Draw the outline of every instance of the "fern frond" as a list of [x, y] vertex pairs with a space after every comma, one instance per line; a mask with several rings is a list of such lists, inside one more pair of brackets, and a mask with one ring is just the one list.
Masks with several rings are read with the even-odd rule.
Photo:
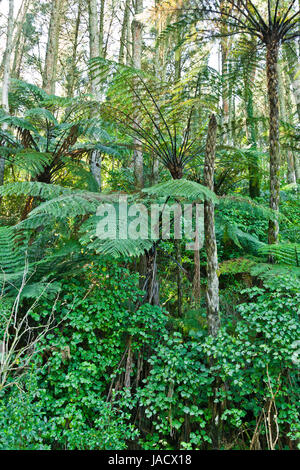
[[296, 266], [290, 266], [282, 264], [259, 263], [251, 268], [250, 275], [260, 278], [264, 280], [267, 280], [271, 278], [277, 278], [279, 275], [288, 276], [292, 274], [300, 278], [300, 268]]
[[39, 152], [29, 149], [25, 149], [17, 152], [13, 159], [10, 159], [11, 162], [19, 168], [28, 172], [34, 177], [39, 174], [42, 173], [45, 167], [50, 164], [52, 158], [50, 153]]
[[300, 267], [300, 244], [294, 243], [281, 243], [277, 244], [271, 245], [266, 245], [262, 246], [259, 250], [260, 254], [268, 256], [270, 255], [275, 258], [278, 262], [292, 266]]
[[9, 274], [14, 273], [17, 271], [22, 270], [23, 265], [24, 265], [23, 261], [25, 254], [26, 244], [16, 232], [14, 227], [4, 226], [0, 228], [0, 279], [4, 278]]
[[149, 195], [153, 195], [159, 197], [171, 197], [173, 198], [182, 197], [189, 200], [196, 201], [210, 200], [217, 204], [218, 202], [217, 196], [214, 193], [204, 186], [192, 181], [184, 179], [180, 179], [178, 180], [171, 180], [167, 182], [158, 184], [153, 186], [149, 188], [145, 188], [141, 190]]
[[109, 255], [115, 258], [127, 256], [130, 257], [137, 257], [141, 255], [152, 247], [153, 243], [151, 240], [141, 239], [134, 240], [128, 239], [124, 240], [119, 239], [111, 240], [101, 240], [97, 238], [87, 243], [86, 248], [90, 250], [94, 250], [97, 254]]
[[19, 196], [26, 196], [39, 197], [45, 200], [52, 199], [58, 197], [63, 194], [71, 194], [72, 190], [69, 188], [65, 188], [61, 186], [44, 183], [36, 182], [17, 182], [13, 183], [8, 183], [0, 187], [0, 196], [12, 196], [10, 195]]

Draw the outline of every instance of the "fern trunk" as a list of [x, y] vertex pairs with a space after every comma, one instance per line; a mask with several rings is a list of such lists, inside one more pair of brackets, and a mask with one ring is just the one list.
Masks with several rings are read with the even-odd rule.
[[[279, 211], [280, 189], [280, 182], [279, 178], [280, 164], [279, 141], [279, 88], [278, 65], [278, 61], [279, 45], [277, 40], [270, 40], [267, 46], [267, 55], [266, 59], [267, 63], [267, 78], [269, 107], [269, 143], [270, 165], [270, 208], [275, 211]], [[270, 245], [278, 242], [279, 225], [277, 220], [270, 220], [269, 222], [268, 241]]]
[[[218, 265], [217, 246], [215, 233], [214, 210], [214, 203], [211, 201], [205, 201], [204, 206], [204, 211], [205, 241], [205, 245], [207, 257], [207, 289], [206, 293], [207, 303], [207, 312], [208, 330], [211, 335], [216, 336], [220, 327], [219, 306], [219, 282], [217, 273]], [[206, 147], [205, 159], [204, 178], [205, 184], [210, 190], [214, 191], [214, 175], [215, 155], [217, 128], [216, 116], [212, 115], [209, 123]]]

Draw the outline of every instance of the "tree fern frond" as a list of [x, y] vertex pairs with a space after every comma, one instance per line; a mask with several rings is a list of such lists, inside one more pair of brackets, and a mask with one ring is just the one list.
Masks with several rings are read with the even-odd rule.
[[184, 179], [177, 180], [171, 180], [164, 183], [160, 183], [149, 188], [144, 188], [142, 191], [150, 195], [161, 197], [182, 197], [192, 201], [201, 200], [211, 200], [215, 203], [218, 203], [218, 199], [214, 193], [204, 186], [192, 181]]
[[287, 264], [287, 265], [300, 267], [300, 244], [294, 243], [278, 243], [280, 244], [266, 245], [262, 246], [259, 250], [260, 254], [268, 256], [271, 255], [277, 261], [282, 264]]
[[42, 123], [42, 125], [44, 121], [48, 121], [54, 125], [58, 125], [58, 121], [57, 120], [54, 116], [49, 110], [44, 108], [36, 107], [37, 108], [32, 108], [26, 111], [25, 113], [25, 117], [31, 121], [35, 123]]
[[96, 239], [87, 243], [86, 247], [87, 249], [96, 251], [96, 253], [100, 254], [109, 255], [116, 258], [125, 256], [132, 257], [137, 257], [141, 255], [152, 247], [153, 243], [151, 240], [141, 239], [134, 240], [128, 239], [124, 240], [119, 239], [111, 240], [112, 239], [104, 240]]
[[280, 275], [284, 275], [288, 276], [292, 274], [300, 278], [300, 268], [296, 266], [293, 266], [282, 264], [259, 263], [251, 268], [250, 274], [253, 276], [258, 277], [264, 280], [267, 280], [271, 278], [276, 278]]
[[52, 158], [50, 153], [39, 152], [29, 149], [25, 149], [17, 152], [13, 159], [10, 159], [11, 162], [19, 168], [26, 171], [32, 175], [33, 177], [43, 172], [45, 167], [50, 164]]
[[19, 270], [22, 270], [24, 264], [23, 261], [25, 253], [26, 247], [26, 243], [21, 239], [20, 235], [16, 233], [14, 227], [4, 226], [0, 228], [0, 278], [2, 279], [9, 274], [13, 273]]
[[0, 196], [12, 196], [10, 195], [19, 196], [28, 196], [39, 197], [46, 200], [56, 198], [63, 194], [71, 194], [73, 189], [63, 187], [61, 186], [38, 182], [16, 182], [14, 183], [8, 183], [0, 187]]

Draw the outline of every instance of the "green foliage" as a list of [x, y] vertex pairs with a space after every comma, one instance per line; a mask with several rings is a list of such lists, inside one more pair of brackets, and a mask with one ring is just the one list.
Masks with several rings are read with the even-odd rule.
[[41, 404], [37, 399], [39, 392], [34, 373], [31, 373], [27, 379], [23, 389], [12, 389], [5, 394], [0, 392], [0, 450], [50, 450], [50, 446], [45, 443], [49, 429], [46, 416]]
[[[151, 373], [139, 393], [146, 414], [153, 422], [154, 432], [143, 443], [144, 448], [170, 448], [170, 439], [166, 436], [171, 435], [171, 442], [180, 439], [182, 448], [205, 448], [205, 442], [210, 442], [211, 409], [208, 405], [213, 396], [212, 383], [219, 383], [213, 400], [217, 407], [220, 421], [218, 432], [222, 448], [226, 448], [227, 442], [235, 433], [237, 441], [235, 449], [239, 447], [239, 435], [243, 435], [248, 447], [260, 415], [267, 410], [268, 402], [276, 392], [275, 402], [278, 415], [278, 422], [280, 439], [284, 442], [286, 435], [295, 440], [299, 421], [299, 416], [297, 407], [298, 393], [296, 384], [299, 364], [298, 317], [300, 300], [299, 293], [299, 281], [290, 275], [266, 282], [264, 288], [254, 288], [243, 291], [250, 301], [238, 306], [239, 319], [233, 331], [231, 321], [224, 325], [217, 338], [207, 337], [204, 330], [193, 333], [192, 339], [188, 340], [177, 333], [173, 337], [165, 336], [156, 351], [149, 360], [151, 367]], [[260, 440], [264, 440], [265, 430], [263, 425], [258, 430]]]
[[157, 197], [166, 197], [171, 198], [182, 197], [186, 199], [196, 201], [211, 200], [217, 203], [217, 199], [214, 193], [204, 186], [192, 181], [187, 180], [182, 178], [178, 180], [173, 180], [155, 185], [148, 188], [143, 189], [143, 191], [150, 195], [154, 195]]
[[[136, 428], [129, 422], [131, 397], [126, 395], [113, 395], [108, 402], [107, 397], [111, 383], [115, 384], [119, 374], [123, 373], [125, 365], [122, 358], [129, 337], [132, 337], [132, 350], [137, 352], [157, 342], [166, 318], [158, 307], [144, 306], [137, 310], [133, 309], [141, 294], [136, 285], [136, 277], [129, 274], [128, 270], [120, 267], [116, 263], [108, 259], [85, 268], [86, 275], [84, 284], [78, 277], [62, 284], [61, 299], [56, 305], [57, 319], [61, 322], [57, 328], [47, 335], [44, 351], [38, 360], [38, 370], [43, 366], [39, 375], [39, 399], [48, 417], [50, 430], [49, 438], [58, 448], [77, 449], [126, 449], [126, 441], [134, 438], [137, 434]], [[47, 313], [50, 305], [45, 298], [39, 313], [41, 320]]]

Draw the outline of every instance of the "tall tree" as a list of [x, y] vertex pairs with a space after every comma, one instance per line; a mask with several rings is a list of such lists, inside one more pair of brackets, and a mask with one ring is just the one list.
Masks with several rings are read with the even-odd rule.
[[[266, 68], [269, 110], [269, 144], [270, 166], [270, 208], [275, 211], [279, 211], [280, 193], [280, 179], [279, 112], [278, 67], [278, 56], [281, 43], [293, 40], [299, 36], [299, 10], [294, 11], [296, 0], [290, 0], [287, 6], [285, 0], [267, 0], [267, 19], [252, 0], [227, 0], [226, 4], [221, 0], [197, 1], [198, 9], [192, 9], [196, 15], [196, 20], [208, 20], [218, 22], [225, 17], [227, 22], [231, 27], [231, 35], [235, 34], [246, 33], [255, 37], [266, 47]], [[279, 225], [277, 220], [269, 220], [268, 239], [270, 245], [278, 242]], [[190, 17], [187, 21], [191, 22]]]
[[[10, 69], [10, 65], [13, 42], [14, 14], [14, 0], [9, 0], [9, 6], [7, 26], [6, 43], [4, 55], [4, 70], [3, 75], [2, 94], [2, 98], [1, 102], [2, 106], [5, 111], [9, 112], [8, 93], [9, 89]], [[4, 180], [5, 158], [0, 156], [0, 185], [2, 185]], [[5, 124], [4, 127], [8, 127]]]
[[[141, 69], [142, 51], [142, 41], [143, 25], [138, 15], [140, 15], [143, 11], [143, 0], [135, 0], [135, 15], [132, 22], [132, 65], [137, 69]], [[143, 162], [143, 155], [142, 151], [138, 149], [138, 143], [139, 142], [135, 141], [134, 158], [134, 172], [135, 176], [136, 186], [141, 189], [144, 185]]]
[[59, 36], [62, 18], [65, 4], [65, 0], [52, 0], [51, 5], [51, 14], [48, 32], [48, 40], [47, 45], [45, 62], [43, 74], [43, 89], [49, 94], [55, 94], [55, 87], [57, 72], [58, 51], [59, 43]]
[[126, 0], [125, 3], [124, 8], [124, 12], [122, 24], [120, 41], [119, 54], [119, 63], [123, 64], [125, 61], [125, 54], [127, 47], [128, 49], [128, 44], [126, 40], [128, 29], [130, 13], [130, 0]]
[[[89, 42], [90, 60], [94, 59], [102, 55], [102, 48], [103, 44], [101, 42], [101, 52], [100, 49], [100, 34], [98, 20], [98, 15], [97, 0], [89, 0], [88, 3], [89, 29]], [[102, 176], [101, 172], [102, 160], [99, 150], [92, 150], [90, 157], [90, 168], [91, 172], [95, 179], [98, 185], [99, 190], [101, 191]], [[91, 91], [94, 96], [99, 98], [99, 92], [97, 78], [91, 73]], [[100, 4], [104, 7], [104, 1]], [[100, 16], [104, 15], [102, 11]]]
[[[208, 330], [211, 335], [216, 336], [220, 327], [219, 306], [219, 282], [217, 273], [218, 265], [217, 247], [215, 231], [214, 210], [214, 203], [211, 201], [205, 201], [204, 206], [205, 245], [207, 257], [207, 288], [206, 292], [207, 302], [207, 312]], [[212, 115], [209, 122], [206, 145], [204, 175], [204, 183], [210, 190], [214, 191], [214, 173], [217, 131], [217, 124], [215, 115]]]
[[67, 78], [67, 96], [72, 97], [74, 92], [74, 88], [76, 71], [77, 54], [78, 50], [79, 38], [79, 31], [80, 23], [82, 12], [81, 0], [79, 0], [78, 3], [77, 11], [74, 29], [74, 35], [72, 53], [70, 71], [70, 73]]
[[32, 0], [23, 0], [18, 13], [16, 21], [16, 25], [17, 25], [13, 40], [14, 55], [12, 67], [11, 72], [12, 76], [19, 78], [20, 68], [20, 63], [22, 59], [24, 44], [22, 44], [23, 28], [26, 16], [30, 6]]

